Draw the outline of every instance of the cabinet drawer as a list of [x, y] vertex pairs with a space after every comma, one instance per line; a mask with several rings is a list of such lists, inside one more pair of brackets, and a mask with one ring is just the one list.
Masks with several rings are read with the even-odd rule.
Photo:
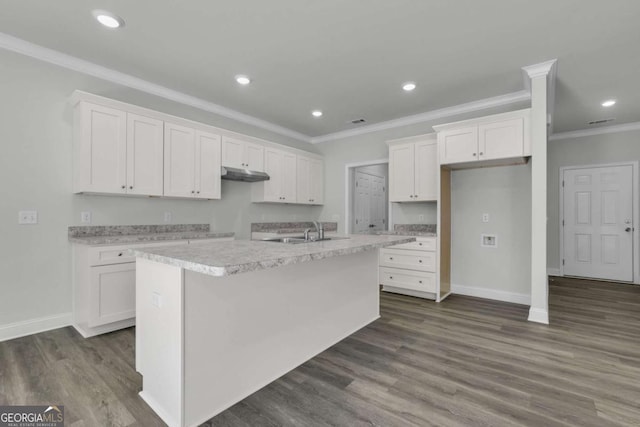
[[414, 271], [391, 268], [379, 267], [379, 280], [382, 285], [425, 292], [436, 293], [436, 273]]
[[381, 250], [379, 262], [380, 266], [401, 268], [430, 272], [436, 272], [436, 253], [401, 249], [391, 249], [387, 248]]
[[417, 238], [416, 242], [411, 242], [392, 246], [391, 249], [405, 249], [423, 251], [436, 251], [436, 237], [429, 237], [427, 238]]
[[186, 240], [180, 240], [178, 241], [168, 241], [140, 244], [118, 245], [101, 246], [89, 248], [89, 265], [92, 266], [106, 265], [128, 263], [135, 261], [135, 257], [129, 253], [129, 249], [157, 247], [162, 246], [185, 245], [189, 242]]
[[135, 318], [135, 261], [130, 263], [92, 267], [90, 273], [89, 304], [90, 308], [88, 322], [88, 327], [94, 327], [128, 319]]

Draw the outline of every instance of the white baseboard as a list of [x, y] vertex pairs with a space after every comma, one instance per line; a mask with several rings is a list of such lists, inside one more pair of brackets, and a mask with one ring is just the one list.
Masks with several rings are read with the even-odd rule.
[[549, 319], [547, 310], [540, 309], [531, 307], [529, 313], [528, 321], [540, 323], [545, 324], [549, 324]]
[[0, 342], [38, 333], [71, 325], [73, 317], [72, 313], [66, 313], [58, 315], [18, 322], [0, 326]]
[[530, 305], [530, 295], [528, 294], [516, 293], [481, 287], [466, 286], [453, 284], [451, 286], [451, 293], [456, 294], [476, 297], [507, 302], [526, 305]]
[[550, 276], [561, 276], [561, 272], [559, 268], [548, 268], [547, 270], [547, 274]]

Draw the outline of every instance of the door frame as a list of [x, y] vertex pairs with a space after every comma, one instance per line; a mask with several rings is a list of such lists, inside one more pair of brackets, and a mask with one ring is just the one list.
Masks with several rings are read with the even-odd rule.
[[562, 223], [564, 215], [564, 193], [563, 180], [565, 171], [575, 169], [586, 169], [625, 166], [632, 166], [632, 189], [633, 223], [634, 233], [632, 246], [633, 254], [633, 284], [640, 284], [640, 257], [638, 251], [640, 247], [640, 207], [639, 198], [640, 184], [638, 172], [639, 170], [639, 161], [630, 161], [628, 162], [567, 166], [559, 167], [559, 224], [559, 266], [560, 276], [565, 276], [564, 271], [564, 266], [562, 262], [564, 254], [564, 228]]
[[[350, 234], [351, 230], [350, 200], [352, 195], [351, 186], [351, 170], [364, 166], [369, 166], [381, 164], [389, 164], [389, 158], [381, 159], [345, 164], [345, 190], [344, 209], [345, 213], [344, 218], [345, 234]], [[391, 201], [388, 201], [387, 212], [387, 230], [393, 224], [392, 219]], [[389, 178], [387, 175], [387, 195], [388, 193], [388, 182]]]

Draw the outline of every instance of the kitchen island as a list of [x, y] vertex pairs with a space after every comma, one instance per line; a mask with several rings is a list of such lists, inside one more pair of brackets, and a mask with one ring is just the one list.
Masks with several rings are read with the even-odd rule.
[[379, 290], [377, 270], [379, 248], [413, 241], [414, 237], [398, 236], [353, 235], [348, 238], [299, 244], [291, 244], [255, 241], [239, 241], [206, 243], [184, 247], [163, 247], [134, 251], [137, 258], [136, 277], [136, 369], [143, 377], [143, 388], [140, 395], [169, 426], [196, 426], [204, 422], [373, 321], [379, 317]]

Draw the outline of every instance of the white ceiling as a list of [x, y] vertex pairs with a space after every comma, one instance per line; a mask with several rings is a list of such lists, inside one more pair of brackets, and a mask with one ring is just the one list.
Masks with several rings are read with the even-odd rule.
[[[554, 132], [563, 132], [587, 128], [590, 120], [615, 117], [614, 125], [640, 121], [640, 24], [640, 0], [321, 0], [199, 0], [177, 1], [140, 0], [128, 1], [106, 0], [0, 0], [0, 32], [102, 65], [314, 137], [355, 128], [348, 121], [363, 117], [371, 124], [524, 90], [521, 67], [558, 58]], [[97, 25], [90, 12], [96, 8], [112, 11], [127, 21], [124, 28], [113, 31]], [[235, 74], [248, 74], [254, 82], [242, 88], [234, 82]], [[412, 94], [401, 91], [402, 82], [417, 81], [418, 87]], [[616, 98], [619, 104], [604, 111], [599, 102], [607, 98]], [[311, 109], [322, 109], [325, 115], [318, 120], [310, 116]]]

